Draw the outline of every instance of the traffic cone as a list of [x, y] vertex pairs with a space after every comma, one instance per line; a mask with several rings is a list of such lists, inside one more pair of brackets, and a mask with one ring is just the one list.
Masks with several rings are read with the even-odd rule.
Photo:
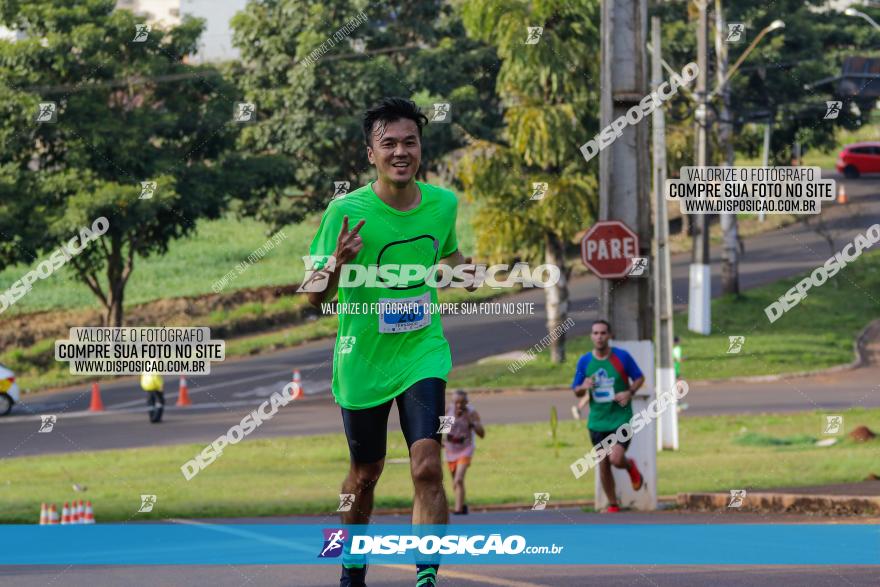
[[59, 518], [57, 510], [55, 504], [50, 504], [49, 513], [49, 524], [54, 525], [59, 523]]
[[104, 406], [101, 398], [99, 386], [97, 382], [92, 383], [91, 400], [90, 404], [89, 411], [96, 412], [104, 411]]
[[299, 369], [294, 369], [292, 379], [293, 386], [292, 393], [292, 399], [297, 400], [302, 398], [304, 394], [302, 387], [300, 371]]
[[837, 204], [845, 204], [849, 201], [846, 193], [845, 187], [843, 183], [839, 183], [839, 187], [837, 199]]
[[80, 524], [84, 523], [84, 508], [82, 499], [77, 501], [73, 523]]
[[69, 504], [65, 502], [62, 510], [61, 521], [61, 525], [67, 525], [71, 523], [70, 517], [70, 513]]
[[179, 385], [179, 393], [177, 401], [175, 405], [178, 406], [186, 406], [193, 405], [191, 401], [188, 394], [188, 388], [186, 380], [184, 376], [181, 375]]
[[87, 501], [85, 506], [84, 519], [83, 524], [95, 524], [94, 514], [93, 511], [92, 506], [90, 501]]
[[49, 515], [47, 503], [43, 502], [41, 506], [39, 525], [45, 525], [49, 524]]

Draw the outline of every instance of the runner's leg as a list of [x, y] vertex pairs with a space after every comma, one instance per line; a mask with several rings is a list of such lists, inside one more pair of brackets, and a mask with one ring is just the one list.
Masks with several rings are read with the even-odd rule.
[[[354, 501], [350, 510], [341, 512], [341, 522], [346, 525], [359, 524], [369, 524], [374, 502], [374, 489], [384, 467], [387, 444], [387, 421], [393, 399], [383, 404], [362, 410], [349, 410], [341, 408], [343, 422], [350, 453], [350, 466], [348, 474], [342, 484], [342, 494], [354, 494]], [[343, 566], [340, 587], [360, 587], [364, 585], [367, 568], [365, 556], [353, 556], [344, 550], [342, 560]]]
[[443, 486], [443, 477], [440, 444], [441, 436], [437, 431], [440, 425], [440, 417], [445, 415], [445, 381], [438, 378], [430, 378], [419, 381], [397, 397], [398, 408], [401, 426], [410, 452], [411, 473], [414, 485], [413, 524], [448, 524], [448, 503]]
[[349, 410], [341, 408], [346, 436], [349, 445], [350, 457], [350, 468], [342, 486], [342, 493], [354, 494], [354, 504], [348, 512], [341, 512], [342, 524], [368, 524], [373, 509], [374, 489], [383, 470], [387, 445], [387, 421], [393, 399], [383, 404], [362, 410]]
[[458, 463], [454, 477], [455, 507], [455, 511], [462, 512], [465, 502], [466, 495], [464, 481], [466, 472], [469, 466], [467, 463], [461, 462]]
[[[441, 436], [438, 432], [440, 424], [440, 417], [445, 415], [445, 381], [438, 378], [430, 378], [419, 381], [397, 397], [401, 425], [410, 453], [411, 472], [415, 493], [412, 522], [414, 533], [419, 534], [418, 524], [444, 525], [448, 523], [448, 503], [444, 489], [441, 456]], [[440, 561], [438, 555], [429, 555], [416, 558], [417, 587], [432, 587], [436, 584]]]
[[620, 468], [629, 469], [629, 462], [625, 455], [625, 447], [618, 443], [613, 448], [609, 458], [610, 464], [616, 468]]
[[611, 464], [615, 467], [625, 469], [629, 475], [634, 490], [639, 491], [642, 487], [644, 482], [641, 473], [638, 468], [634, 459], [627, 458], [624, 452], [628, 449], [629, 441], [625, 443], [615, 445], [612, 451]]
[[610, 458], [603, 458], [599, 466], [601, 483], [607, 499], [610, 505], [617, 505], [616, 490], [615, 483], [611, 469]]

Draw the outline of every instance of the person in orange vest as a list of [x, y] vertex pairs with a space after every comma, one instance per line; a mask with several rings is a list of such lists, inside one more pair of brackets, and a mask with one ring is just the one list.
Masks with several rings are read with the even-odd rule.
[[143, 390], [149, 393], [148, 402], [147, 402], [150, 407], [150, 412], [149, 417], [151, 423], [157, 423], [161, 421], [162, 416], [164, 409], [163, 379], [158, 372], [145, 372], [142, 373], [140, 383]]

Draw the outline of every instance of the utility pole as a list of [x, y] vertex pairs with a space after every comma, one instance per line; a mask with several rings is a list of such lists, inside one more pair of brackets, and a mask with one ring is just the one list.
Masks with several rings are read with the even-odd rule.
[[[723, 87], [720, 95], [721, 99], [720, 117], [718, 129], [718, 139], [723, 151], [722, 166], [734, 166], [735, 157], [733, 142], [733, 124], [730, 106], [730, 84], [726, 82], [728, 63], [727, 45], [724, 37], [725, 21], [720, 0], [715, 0], [715, 43], [718, 80], [723, 80]], [[722, 268], [721, 275], [722, 293], [739, 295], [739, 278], [738, 269], [740, 248], [739, 247], [738, 222], [736, 213], [720, 213], [720, 221], [723, 237]]]
[[[673, 315], [670, 252], [668, 244], [669, 230], [667, 203], [665, 197], [666, 169], [665, 114], [662, 106], [655, 109], [652, 115], [654, 214], [655, 221], [656, 249], [654, 256], [654, 280], [655, 324], [657, 359], [656, 385], [659, 394], [673, 389], [675, 385], [675, 373], [672, 354], [673, 342]], [[661, 414], [658, 431], [658, 448], [678, 450], [677, 401]], [[655, 89], [663, 82], [661, 44], [661, 25], [659, 17], [651, 17], [652, 67], [651, 86]]]
[[[763, 144], [762, 167], [769, 167], [769, 156], [771, 141], [772, 127], [774, 116], [771, 110], [770, 116], [769, 114], [764, 130]], [[762, 209], [759, 213], [759, 221], [764, 222], [765, 220], [765, 214]]]
[[[601, 0], [601, 23], [600, 128], [606, 128], [616, 119], [623, 117], [649, 93], [646, 42], [648, 17], [647, 0]], [[651, 259], [652, 241], [648, 122], [643, 120], [635, 124], [627, 124], [616, 140], [599, 152], [599, 221], [619, 220], [639, 236], [638, 256]], [[618, 279], [602, 279], [600, 294], [601, 316], [611, 322], [614, 332], [613, 340], [631, 342], [634, 356], [640, 356], [648, 384], [643, 392], [635, 394], [631, 401], [634, 414], [647, 407], [652, 395], [657, 392], [654, 376], [652, 278], [635, 276]], [[614, 471], [620, 499], [638, 509], [651, 510], [657, 508], [656, 430], [652, 421], [641, 434], [633, 437], [628, 457], [635, 460], [648, 484], [647, 491], [634, 492], [625, 482], [628, 478], [624, 471]], [[597, 467], [594, 482], [597, 509], [607, 504], [607, 497], [602, 489], [601, 472]], [[648, 266], [648, 272], [657, 270]]]
[[[647, 58], [645, 46], [647, 23], [647, 0], [603, 0], [601, 28], [602, 55], [600, 83], [600, 127], [604, 128], [638, 104], [647, 93]], [[599, 153], [599, 220], [620, 220], [638, 234], [640, 243], [639, 256], [649, 258], [651, 254], [652, 229], [650, 214], [648, 143], [648, 125], [642, 123], [626, 126], [621, 136]], [[613, 324], [615, 338], [625, 340], [652, 340], [653, 322], [651, 280], [643, 278], [625, 278], [620, 280], [602, 280], [600, 299], [601, 315]]]
[[[689, 277], [688, 328], [692, 331], [707, 335], [711, 332], [711, 273], [709, 251], [709, 214], [699, 214], [695, 223], [692, 257], [692, 263], [689, 269]], [[697, 35], [697, 62], [699, 69], [696, 88], [697, 107], [696, 114], [696, 140], [697, 166], [704, 167], [708, 164], [708, 110], [707, 106], [708, 94], [707, 90], [708, 66], [708, 33], [707, 0], [699, 0], [699, 17]]]

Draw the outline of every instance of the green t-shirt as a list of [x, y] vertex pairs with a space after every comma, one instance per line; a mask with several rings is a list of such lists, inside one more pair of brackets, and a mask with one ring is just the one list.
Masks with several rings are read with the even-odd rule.
[[[588, 426], [591, 430], [602, 431], [612, 431], [632, 419], [632, 402], [628, 403], [626, 407], [621, 407], [618, 403], [613, 401], [614, 393], [628, 390], [628, 384], [623, 379], [608, 359], [597, 359], [594, 355], [586, 370], [586, 376], [595, 378], [595, 386], [591, 395]], [[597, 401], [598, 396], [607, 400], [609, 393], [611, 400], [602, 402]]]
[[[449, 346], [443, 334], [440, 316], [429, 311], [396, 313], [376, 311], [384, 299], [400, 304], [438, 304], [437, 291], [422, 280], [408, 281], [395, 287], [338, 286], [339, 305], [354, 312], [339, 314], [339, 325], [333, 360], [332, 391], [337, 403], [347, 409], [365, 409], [381, 404], [393, 398], [418, 381], [427, 378], [440, 378], [446, 380], [452, 364]], [[398, 211], [382, 201], [368, 184], [330, 202], [310, 248], [311, 256], [333, 255], [344, 215], [349, 217], [349, 231], [362, 219], [366, 221], [359, 233], [362, 237], [363, 247], [351, 264], [364, 267], [394, 264], [413, 264], [430, 267], [457, 250], [456, 225], [457, 199], [452, 191], [417, 181], [422, 200], [417, 207], [408, 211]]]
[[606, 432], [613, 431], [630, 420], [633, 415], [631, 401], [624, 407], [613, 401], [615, 394], [629, 389], [630, 381], [642, 378], [643, 374], [632, 356], [623, 349], [611, 348], [610, 353], [605, 359], [597, 359], [593, 353], [584, 354], [578, 361], [571, 389], [580, 386], [587, 377], [593, 377], [594, 385], [590, 397], [590, 411], [587, 426], [590, 430]]

